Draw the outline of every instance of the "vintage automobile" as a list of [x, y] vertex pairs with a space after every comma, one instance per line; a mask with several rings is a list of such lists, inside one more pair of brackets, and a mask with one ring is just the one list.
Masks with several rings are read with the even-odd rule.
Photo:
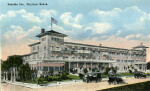
[[146, 78], [146, 74], [142, 73], [144, 72], [137, 71], [136, 73], [135, 71], [134, 77], [137, 78]]
[[93, 81], [98, 82], [100, 82], [102, 79], [102, 73], [98, 72], [94, 72], [86, 74], [83, 78], [83, 82], [87, 82], [88, 83]]
[[109, 80], [108, 81], [109, 85], [112, 84], [116, 85], [117, 84], [127, 84], [120, 76], [119, 74], [111, 74], [113, 75], [109, 75]]

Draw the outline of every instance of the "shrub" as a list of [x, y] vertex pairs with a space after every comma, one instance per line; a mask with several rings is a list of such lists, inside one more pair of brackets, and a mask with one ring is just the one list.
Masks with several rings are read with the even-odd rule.
[[109, 74], [108, 73], [110, 70], [109, 66], [108, 68], [107, 66], [106, 69], [105, 74]]
[[79, 73], [80, 80], [81, 79], [84, 77], [84, 74]]
[[132, 71], [133, 70], [129, 69], [129, 72], [132, 73]]
[[84, 68], [83, 71], [85, 75], [88, 71], [87, 68]]
[[115, 74], [117, 71], [115, 67], [112, 67], [112, 70]]

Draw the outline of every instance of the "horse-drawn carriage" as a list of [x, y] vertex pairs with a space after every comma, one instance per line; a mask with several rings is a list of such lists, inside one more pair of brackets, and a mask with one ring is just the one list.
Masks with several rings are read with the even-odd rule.
[[102, 79], [102, 73], [98, 72], [94, 72], [86, 74], [83, 78], [83, 82], [87, 82], [88, 83], [93, 81], [98, 82], [100, 82]]
[[119, 74], [110, 74], [108, 75], [109, 79], [108, 81], [109, 85], [112, 84], [116, 85], [117, 84], [127, 84], [120, 76]]

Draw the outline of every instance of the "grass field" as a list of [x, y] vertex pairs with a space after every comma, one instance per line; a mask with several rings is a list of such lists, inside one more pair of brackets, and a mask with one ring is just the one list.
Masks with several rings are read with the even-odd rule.
[[146, 82], [139, 83], [128, 85], [116, 87], [102, 90], [97, 90], [100, 91], [150, 91], [150, 81], [146, 81]]

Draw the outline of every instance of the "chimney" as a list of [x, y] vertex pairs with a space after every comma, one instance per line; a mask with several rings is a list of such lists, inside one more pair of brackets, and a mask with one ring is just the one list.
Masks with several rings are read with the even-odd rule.
[[45, 31], [45, 29], [43, 27], [41, 30], [41, 33], [44, 33]]

